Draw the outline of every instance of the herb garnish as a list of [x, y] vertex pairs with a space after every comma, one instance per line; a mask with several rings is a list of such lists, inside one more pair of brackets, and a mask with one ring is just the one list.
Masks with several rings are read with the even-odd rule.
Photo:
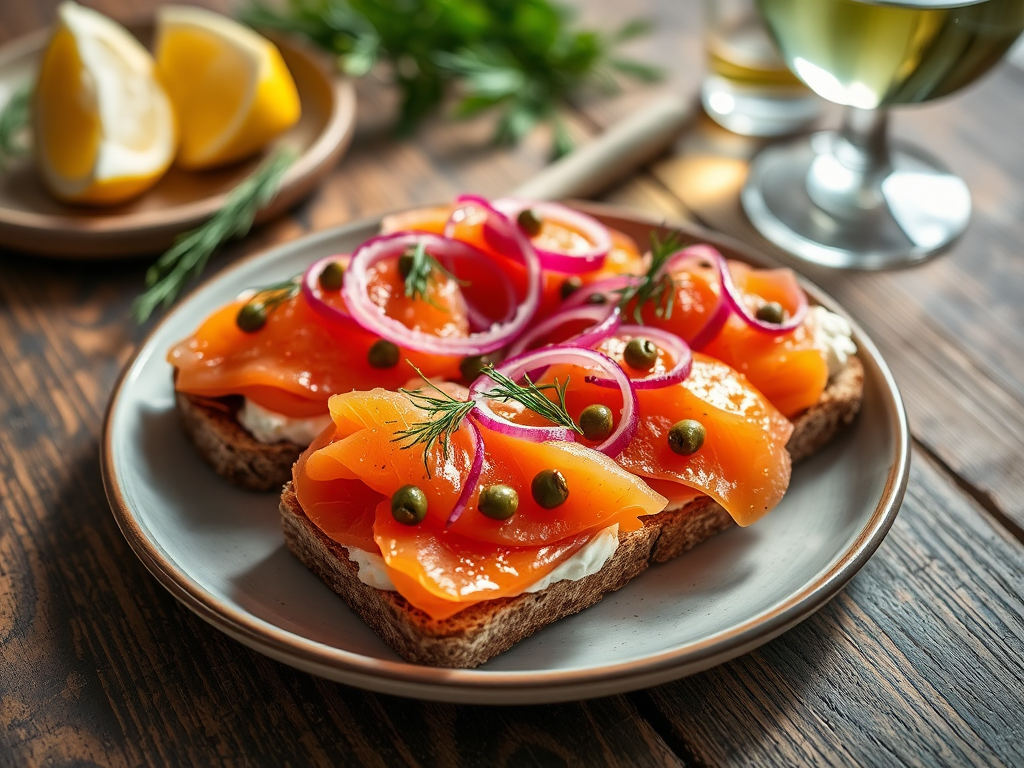
[[23, 131], [29, 126], [32, 89], [29, 84], [25, 84], [15, 90], [0, 113], [0, 169], [5, 169], [8, 159], [24, 156], [28, 151], [28, 146], [21, 140]]
[[550, 0], [288, 0], [282, 6], [266, 0], [251, 0], [241, 13], [241, 19], [255, 27], [302, 35], [337, 56], [342, 70], [353, 76], [364, 76], [378, 60], [388, 60], [389, 74], [402, 93], [401, 111], [396, 127], [398, 134], [407, 135], [428, 115], [442, 106], [450, 85], [457, 85], [461, 98], [455, 109], [455, 117], [468, 117], [490, 109], [500, 112], [494, 138], [496, 142], [516, 143], [541, 122], [551, 125], [555, 156], [571, 150], [572, 141], [561, 114], [570, 97], [589, 85], [607, 92], [616, 91], [618, 75], [641, 80], [656, 80], [660, 73], [655, 68], [615, 54], [620, 43], [648, 32], [648, 23], [634, 20], [613, 33], [573, 29], [570, 9]]
[[678, 230], [670, 232], [663, 240], [653, 231], [651, 235], [651, 262], [648, 270], [636, 283], [620, 290], [619, 306], [623, 311], [631, 301], [636, 301], [632, 314], [636, 324], [643, 324], [642, 311], [646, 304], [653, 303], [656, 317], [667, 319], [671, 318], [675, 297], [676, 282], [663, 268], [670, 257], [679, 251], [683, 244], [683, 237]]
[[421, 241], [400, 258], [399, 268], [404, 280], [404, 288], [405, 296], [417, 300], [423, 300], [435, 308], [443, 310], [435, 301], [427, 296], [429, 289], [436, 279], [436, 273], [440, 272], [463, 287], [470, 286], [469, 282], [458, 279], [432, 256], [426, 252], [425, 242]]
[[133, 303], [133, 314], [139, 323], [148, 319], [159, 306], [168, 307], [188, 282], [201, 274], [214, 251], [228, 239], [245, 235], [251, 227], [256, 213], [270, 203], [277, 194], [285, 173], [297, 156], [296, 150], [283, 148], [278, 150], [251, 175], [232, 190], [222, 208], [201, 226], [178, 236], [171, 247], [147, 271], [145, 280], [146, 290]]
[[[400, 448], [407, 449], [424, 444], [424, 465], [428, 479], [431, 475], [427, 461], [428, 453], [440, 441], [443, 458], [448, 460], [450, 448], [449, 440], [476, 405], [474, 400], [463, 401], [456, 399], [433, 384], [416, 366], [412, 366], [424, 381], [437, 395], [428, 394], [420, 390], [399, 389], [398, 391], [410, 399], [414, 405], [429, 414], [428, 420], [411, 424], [408, 428], [396, 431], [392, 442], [406, 443]], [[498, 385], [483, 393], [483, 397], [504, 402], [514, 401], [555, 424], [566, 427], [579, 434], [584, 433], [568, 414], [565, 403], [565, 393], [569, 383], [569, 378], [561, 385], [556, 378], [553, 384], [537, 385], [525, 374], [523, 386], [486, 364], [481, 373], [492, 379]], [[543, 392], [554, 388], [559, 402], [549, 399]]]
[[424, 455], [423, 459], [427, 477], [431, 477], [428, 461], [428, 454], [440, 440], [443, 458], [447, 461], [450, 450], [449, 437], [458, 430], [462, 422], [477, 404], [473, 400], [465, 401], [458, 400], [435, 386], [418, 368], [412, 366], [430, 388], [440, 396], [429, 395], [421, 390], [410, 390], [402, 388], [397, 390], [410, 399], [415, 406], [428, 413], [431, 417], [428, 421], [413, 423], [407, 429], [396, 431], [392, 442], [407, 442], [400, 448], [407, 449], [420, 444], [424, 444]]

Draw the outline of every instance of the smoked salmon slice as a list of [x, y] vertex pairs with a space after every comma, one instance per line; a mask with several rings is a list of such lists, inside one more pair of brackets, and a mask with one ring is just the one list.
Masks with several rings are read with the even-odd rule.
[[[408, 601], [438, 619], [476, 602], [521, 592], [585, 544], [599, 531], [617, 524], [621, 532], [641, 528], [643, 516], [661, 511], [666, 501], [607, 457], [582, 445], [563, 442], [533, 443], [481, 428], [485, 453], [482, 474], [467, 508], [453, 525], [446, 525], [474, 459], [472, 443], [466, 428], [452, 434], [447, 457], [438, 445], [427, 454], [428, 481], [422, 445], [404, 448], [395, 442], [395, 433], [427, 418], [404, 394], [379, 389], [334, 396], [329, 403], [334, 426], [316, 441], [294, 467], [296, 496], [312, 521], [325, 532], [332, 531], [341, 545], [364, 548], [372, 538], [394, 582]], [[505, 522], [488, 518], [476, 508], [480, 488], [499, 483], [515, 488], [520, 499], [517, 513]], [[407, 483], [417, 485], [428, 496], [427, 518], [412, 527], [394, 521], [388, 499]], [[570, 489], [567, 501], [553, 510], [543, 509], [533, 500], [530, 488], [533, 477], [543, 469], [561, 470]]]

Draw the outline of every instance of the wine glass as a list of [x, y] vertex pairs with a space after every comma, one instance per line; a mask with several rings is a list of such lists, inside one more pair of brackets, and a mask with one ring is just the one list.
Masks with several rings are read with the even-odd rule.
[[765, 149], [755, 158], [740, 199], [750, 220], [767, 239], [805, 261], [835, 267], [874, 269], [914, 264], [940, 252], [966, 230], [972, 205], [966, 184], [927, 153], [911, 145], [890, 142], [887, 137], [888, 106], [921, 102], [944, 96], [972, 82], [996, 63], [1024, 28], [1024, 0], [761, 0], [757, 0], [762, 16], [790, 69], [824, 99], [846, 106], [842, 128]]

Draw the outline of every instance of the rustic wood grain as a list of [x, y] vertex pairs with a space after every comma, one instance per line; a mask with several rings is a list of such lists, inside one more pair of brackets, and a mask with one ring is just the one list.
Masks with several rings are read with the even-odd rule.
[[1021, 694], [1024, 684], [1024, 548], [965, 495], [950, 489], [942, 471], [916, 452], [908, 495], [894, 526], [881, 548], [847, 589], [828, 606], [789, 634], [738, 660], [705, 673], [633, 697], [646, 712], [645, 697], [701, 762], [711, 765], [789, 766], [794, 765], [1019, 765], [1024, 763], [1024, 724]]

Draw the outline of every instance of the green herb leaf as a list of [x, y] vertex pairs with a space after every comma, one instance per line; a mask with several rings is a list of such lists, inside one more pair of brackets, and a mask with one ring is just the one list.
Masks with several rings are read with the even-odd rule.
[[648, 304], [654, 304], [656, 316], [667, 319], [671, 318], [675, 297], [676, 283], [667, 272], [663, 272], [663, 268], [670, 257], [679, 251], [684, 245], [684, 239], [679, 231], [672, 231], [663, 240], [653, 231], [651, 235], [651, 262], [647, 271], [636, 284], [620, 289], [619, 307], [624, 311], [628, 304], [635, 300], [635, 304], [632, 312], [635, 323], [643, 324], [642, 310]]
[[396, 431], [391, 442], [407, 443], [399, 447], [406, 449], [422, 444], [424, 448], [424, 466], [428, 478], [431, 477], [428, 461], [428, 454], [440, 440], [443, 456], [447, 462], [450, 452], [450, 436], [458, 430], [464, 420], [475, 406], [475, 402], [458, 400], [434, 385], [414, 364], [413, 369], [438, 396], [428, 394], [419, 389], [415, 390], [399, 389], [416, 407], [426, 412], [430, 417], [427, 421], [414, 423], [406, 429]]
[[[407, 428], [395, 432], [392, 442], [406, 443], [400, 448], [408, 449], [418, 445], [424, 445], [424, 465], [429, 479], [428, 453], [440, 441], [444, 459], [448, 459], [450, 448], [449, 440], [476, 405], [474, 400], [463, 401], [456, 399], [433, 384], [416, 366], [412, 366], [417, 373], [437, 395], [428, 394], [420, 390], [399, 389], [401, 393], [410, 399], [414, 405], [428, 414], [427, 421], [413, 423]], [[554, 424], [566, 427], [581, 435], [583, 431], [573, 420], [566, 410], [565, 394], [570, 379], [561, 384], [556, 379], [553, 384], [537, 385], [527, 376], [523, 376], [525, 384], [520, 385], [488, 364], [480, 371], [495, 382], [495, 387], [483, 393], [483, 397], [504, 402], [514, 401]], [[554, 390], [558, 402], [549, 398], [544, 392]]]
[[571, 10], [552, 0], [288, 0], [282, 9], [260, 0], [253, 0], [240, 12], [243, 20], [257, 27], [301, 34], [338, 56], [343, 69], [353, 75], [365, 74], [378, 59], [388, 61], [394, 82], [402, 92], [402, 106], [395, 130], [406, 135], [441, 105], [450, 85], [456, 85], [462, 98], [454, 113], [463, 118], [492, 108], [500, 113], [495, 141], [516, 143], [540, 123], [552, 124], [556, 155], [567, 152], [573, 145], [558, 116], [572, 95], [585, 88], [596, 87], [606, 92], [617, 89], [619, 76], [646, 80], [657, 75], [655, 68], [614, 54], [618, 45], [648, 31], [650, 24], [636, 20], [609, 34], [572, 28]]
[[23, 134], [29, 125], [30, 119], [32, 92], [32, 86], [26, 83], [14, 91], [0, 113], [0, 169], [6, 169], [7, 162], [11, 159], [23, 156], [28, 152], [28, 145], [23, 140]]
[[168, 307], [188, 282], [199, 276], [216, 249], [229, 239], [245, 235], [251, 227], [256, 213], [270, 203], [277, 194], [285, 173], [297, 156], [296, 150], [283, 148], [278, 150], [249, 177], [243, 181], [230, 193], [224, 206], [203, 225], [179, 236], [171, 247], [147, 270], [145, 282], [147, 290], [136, 299], [133, 305], [133, 315], [139, 323], [146, 321], [158, 307]]

